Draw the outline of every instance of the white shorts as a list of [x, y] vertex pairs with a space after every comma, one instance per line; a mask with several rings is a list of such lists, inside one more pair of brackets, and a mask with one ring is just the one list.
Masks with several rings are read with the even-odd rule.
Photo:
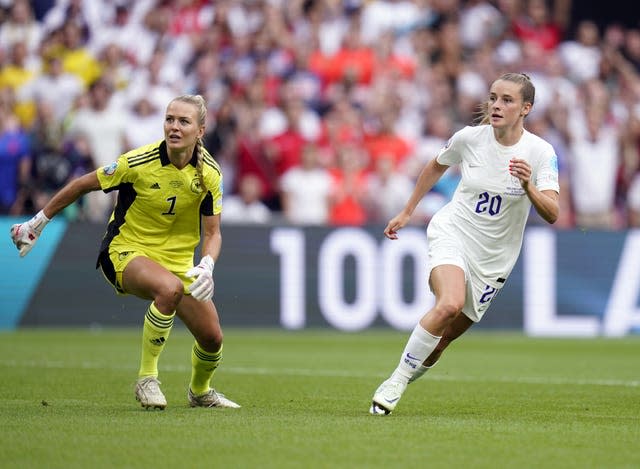
[[[453, 237], [447, 236], [437, 236], [439, 237], [428, 236], [429, 278], [433, 268], [442, 265], [454, 265], [459, 267], [464, 271], [466, 288], [465, 301], [462, 311], [468, 318], [474, 322], [479, 322], [489, 307], [491, 302], [500, 291], [502, 287], [497, 288], [490, 285], [486, 280], [469, 268], [464, 251], [459, 243]], [[501, 279], [503, 286], [506, 279]]]

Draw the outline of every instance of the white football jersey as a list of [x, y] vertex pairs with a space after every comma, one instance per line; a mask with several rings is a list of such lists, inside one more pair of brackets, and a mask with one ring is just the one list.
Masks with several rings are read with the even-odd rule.
[[500, 288], [510, 273], [520, 253], [524, 230], [530, 210], [531, 204], [518, 179], [511, 176], [508, 169], [510, 160], [515, 157], [528, 161], [532, 168], [531, 182], [541, 191], [552, 190], [559, 192], [557, 158], [551, 145], [539, 137], [525, 130], [518, 143], [511, 146], [504, 146], [496, 141], [492, 125], [467, 126], [455, 133], [437, 155], [437, 161], [444, 165], [460, 165], [461, 180], [451, 201], [436, 214], [429, 223], [428, 236], [450, 236], [456, 238], [460, 247], [464, 252], [469, 268], [489, 285]]

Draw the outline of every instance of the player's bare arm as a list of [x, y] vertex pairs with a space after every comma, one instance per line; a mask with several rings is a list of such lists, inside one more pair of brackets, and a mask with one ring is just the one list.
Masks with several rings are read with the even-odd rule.
[[43, 209], [44, 214], [50, 219], [62, 210], [73, 203], [82, 196], [90, 192], [100, 190], [101, 187], [95, 170], [71, 181], [57, 193], [56, 193]]
[[409, 200], [402, 211], [391, 220], [387, 225], [384, 231], [384, 235], [390, 239], [397, 239], [397, 231], [406, 225], [410, 219], [416, 207], [425, 195], [436, 183], [448, 168], [448, 166], [438, 163], [436, 158], [433, 159], [427, 163], [420, 173], [413, 192]]
[[214, 261], [217, 260], [221, 250], [222, 239], [221, 230], [221, 218], [220, 213], [216, 215], [202, 217], [203, 232], [203, 236], [201, 256], [203, 257], [209, 254]]
[[530, 181], [531, 175], [531, 167], [527, 161], [515, 158], [510, 161], [509, 170], [511, 175], [519, 179], [524, 190], [538, 214], [546, 221], [551, 224], [555, 223], [559, 215], [559, 194], [555, 191], [551, 190], [539, 191], [535, 185]]

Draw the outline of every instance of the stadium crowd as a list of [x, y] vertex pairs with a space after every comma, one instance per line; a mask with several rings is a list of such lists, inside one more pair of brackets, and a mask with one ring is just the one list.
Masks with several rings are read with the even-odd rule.
[[[406, 202], [418, 173], [456, 130], [473, 123], [490, 83], [505, 71], [528, 73], [537, 89], [534, 110], [524, 125], [553, 144], [558, 156], [561, 188], [561, 217], [555, 227], [615, 230], [640, 226], [640, 28], [614, 23], [600, 27], [592, 20], [571, 21], [571, 0], [35, 0], [0, 0], [0, 214], [23, 215], [37, 213], [53, 193], [72, 178], [112, 162], [122, 153], [163, 135], [161, 123], [168, 100], [182, 94], [200, 94], [206, 98], [209, 112], [205, 145], [223, 167], [225, 186], [223, 222], [267, 223], [276, 221], [308, 225], [360, 225], [387, 222]], [[421, 203], [414, 222], [421, 225], [452, 196], [459, 176], [452, 167]], [[90, 194], [64, 213], [68, 218], [103, 222], [112, 210], [113, 198], [100, 192]]]

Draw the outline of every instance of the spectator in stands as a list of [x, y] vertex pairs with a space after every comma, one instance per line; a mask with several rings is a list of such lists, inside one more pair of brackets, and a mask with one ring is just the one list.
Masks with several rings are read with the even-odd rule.
[[[231, 193], [235, 187], [235, 176], [238, 170], [237, 153], [238, 155], [238, 123], [235, 111], [235, 106], [236, 98], [227, 95], [217, 108], [211, 112], [213, 116], [212, 124], [206, 132], [204, 138], [205, 147], [208, 149], [222, 168], [225, 175], [224, 188], [226, 193]], [[261, 184], [261, 198], [264, 191]]]
[[367, 215], [368, 197], [367, 186], [367, 173], [366, 169], [368, 165], [367, 156], [360, 148], [352, 143], [346, 143], [337, 148], [337, 166], [330, 168], [332, 186], [330, 195], [329, 222], [330, 226], [339, 226], [343, 225], [360, 226], [364, 225], [368, 220]]
[[322, 123], [322, 131], [317, 142], [320, 148], [320, 163], [326, 167], [335, 166], [337, 163], [337, 149], [343, 144], [349, 143], [361, 145], [363, 141], [363, 114], [359, 108], [351, 99], [347, 90], [335, 88], [333, 95], [327, 103], [327, 107]]
[[301, 161], [284, 172], [280, 180], [281, 202], [282, 210], [285, 220], [294, 225], [312, 225], [321, 226], [327, 224], [329, 212], [329, 198], [332, 186], [332, 180], [328, 171], [320, 165], [317, 146], [313, 144], [306, 144], [302, 150]]
[[265, 151], [268, 157], [272, 162], [276, 171], [277, 176], [280, 177], [289, 169], [300, 164], [301, 160], [302, 151], [308, 141], [305, 137], [300, 126], [302, 115], [305, 109], [303, 101], [299, 98], [290, 98], [284, 105], [284, 111], [286, 119], [286, 128], [281, 132], [270, 138], [265, 139]]
[[264, 103], [261, 97], [262, 92], [259, 87], [249, 86], [245, 91], [243, 103], [237, 107], [238, 123], [238, 140], [237, 161], [235, 179], [235, 188], [237, 192], [237, 181], [241, 180], [246, 174], [254, 174], [261, 180], [264, 192], [262, 201], [272, 210], [280, 210], [280, 201], [278, 189], [278, 175], [274, 163], [267, 155], [265, 150], [264, 139], [260, 137], [259, 126], [260, 117], [264, 107]]
[[90, 50], [86, 46], [86, 41], [83, 37], [81, 27], [71, 20], [67, 20], [62, 28], [62, 46], [61, 56], [63, 68], [66, 72], [74, 74], [80, 78], [85, 86], [89, 86], [100, 77], [102, 70], [100, 63]]
[[238, 193], [225, 196], [224, 203], [224, 212], [223, 219], [226, 224], [264, 224], [269, 222], [272, 218], [272, 214], [268, 207], [261, 200], [263, 191], [261, 182], [259, 178], [252, 174], [248, 174], [238, 181]]
[[127, 88], [126, 93], [130, 100], [134, 100], [139, 99], [143, 95], [152, 102], [155, 107], [161, 109], [168, 100], [182, 89], [184, 85], [184, 73], [176, 64], [167, 59], [167, 52], [161, 49], [156, 49], [152, 55], [147, 65], [134, 74], [130, 83]]
[[310, 58], [310, 69], [322, 79], [325, 86], [341, 82], [345, 82], [357, 84], [367, 84], [371, 82], [374, 66], [374, 54], [372, 50], [363, 44], [360, 34], [360, 25], [356, 20], [352, 20], [344, 36], [339, 50], [333, 54], [327, 54], [320, 50], [313, 53]]
[[640, 114], [636, 108], [630, 114], [626, 132], [623, 139], [624, 165], [622, 176], [625, 192], [624, 197], [627, 210], [627, 226], [633, 228], [640, 228]]
[[503, 33], [504, 24], [503, 26], [504, 17], [492, 1], [485, 0], [467, 0], [462, 6], [460, 13], [460, 28], [461, 40], [463, 47], [467, 50], [474, 50], [482, 47], [486, 44], [492, 42]]
[[19, 98], [29, 84], [36, 76], [37, 70], [37, 66], [29, 60], [28, 51], [24, 42], [15, 42], [10, 49], [10, 61], [0, 69], [0, 89], [7, 88], [11, 90], [14, 96], [12, 113], [14, 113], [19, 120], [22, 127], [26, 127], [30, 126], [35, 115], [35, 108], [32, 102], [20, 100]]
[[220, 72], [217, 54], [213, 51], [208, 51], [196, 58], [192, 71], [185, 78], [185, 88], [192, 94], [200, 94], [206, 97], [209, 108], [218, 108], [229, 91], [229, 87]]
[[591, 80], [583, 84], [582, 95], [583, 108], [572, 109], [567, 118], [566, 138], [569, 143], [569, 154], [572, 204], [574, 209], [576, 227], [611, 230], [617, 228], [620, 221], [617, 217], [616, 196], [617, 177], [622, 165], [622, 149], [621, 140], [623, 130], [611, 107], [611, 97], [602, 83], [597, 80]]
[[320, 113], [325, 110], [325, 105], [321, 80], [319, 76], [308, 67], [309, 57], [312, 52], [313, 42], [298, 44], [293, 51], [294, 57], [290, 67], [284, 74], [284, 81], [291, 84], [298, 93], [300, 97], [308, 107], [318, 113]]
[[31, 182], [29, 178], [32, 160], [29, 139], [27, 134], [21, 126], [18, 119], [13, 112], [11, 100], [11, 93], [5, 91], [0, 93], [0, 214], [19, 215], [25, 213], [25, 204], [29, 195], [29, 189]]
[[42, 71], [32, 80], [26, 84], [18, 95], [19, 99], [28, 102], [34, 103], [44, 101], [48, 101], [52, 106], [56, 120], [62, 123], [72, 108], [73, 103], [85, 89], [82, 82], [76, 75], [64, 71], [61, 58], [53, 52], [43, 57]]
[[[534, 113], [530, 113], [528, 118], [527, 129], [534, 134], [542, 138], [553, 146], [557, 156], [558, 164], [558, 181], [560, 189], [559, 198], [559, 207], [560, 209], [558, 219], [554, 225], [557, 229], [570, 229], [575, 227], [575, 219], [572, 201], [571, 188], [570, 159], [570, 152], [567, 141], [559, 130], [551, 123], [556, 120], [566, 120], [569, 110], [564, 106], [552, 107], [548, 112], [540, 114]], [[537, 212], [533, 212], [530, 217], [529, 223], [545, 224], [544, 220]], [[553, 120], [549, 115], [554, 114]]]
[[636, 28], [632, 28], [625, 32], [624, 34], [623, 53], [626, 59], [632, 64], [636, 71], [636, 72], [640, 73], [640, 29]]
[[125, 51], [116, 41], [107, 43], [100, 50], [98, 54], [98, 59], [102, 72], [100, 77], [111, 83], [116, 90], [126, 90], [134, 74], [134, 70], [129, 61], [129, 58], [125, 55]]
[[574, 39], [566, 40], [561, 43], [558, 47], [558, 51], [567, 71], [569, 78], [576, 83], [580, 84], [588, 80], [597, 78], [599, 73], [602, 51], [600, 45], [600, 35], [598, 27], [594, 21], [584, 20], [578, 24]]
[[43, 208], [53, 194], [67, 183], [72, 173], [71, 163], [63, 156], [63, 135], [62, 122], [56, 119], [54, 108], [51, 102], [43, 100], [37, 102], [36, 118], [29, 136], [32, 150], [31, 184], [30, 199], [31, 208], [28, 213], [36, 213]]
[[43, 25], [35, 19], [33, 10], [28, 0], [14, 0], [11, 5], [8, 16], [4, 22], [0, 25], [0, 47], [10, 48], [18, 42], [23, 43], [28, 54], [35, 54], [40, 44], [43, 34]]
[[[83, 134], [88, 140], [97, 166], [106, 166], [112, 162], [114, 154], [122, 154], [125, 149], [125, 133], [126, 123], [123, 117], [123, 110], [110, 105], [113, 92], [111, 84], [104, 80], [97, 80], [89, 87], [89, 103], [88, 107], [80, 109], [73, 114], [68, 125], [68, 135]], [[112, 194], [108, 194], [101, 192], [92, 192], [86, 196], [83, 215], [85, 219], [95, 222], [104, 222], [113, 208], [114, 199]]]
[[[142, 337], [142, 351], [135, 396], [144, 408], [164, 409], [167, 404], [158, 379], [158, 362], [177, 315], [195, 338], [191, 355], [191, 377], [187, 397], [190, 407], [216, 407], [237, 408], [241, 407], [210, 387], [212, 377], [222, 358], [222, 332], [217, 311], [212, 299], [214, 289], [213, 268], [221, 249], [220, 215], [222, 208], [222, 175], [219, 167], [202, 145], [207, 111], [202, 96], [184, 95], [172, 100], [167, 106], [164, 122], [164, 139], [144, 146], [122, 155], [114, 162], [68, 183], [29, 221], [11, 226], [11, 238], [23, 257], [31, 250], [48, 221], [87, 192], [102, 190], [118, 192], [119, 201], [103, 240], [97, 263], [105, 277], [119, 294], [131, 294], [151, 302], [145, 316]], [[200, 245], [201, 262], [194, 267], [194, 250]]]
[[[413, 181], [417, 180], [422, 169], [430, 161], [435, 158], [440, 150], [444, 147], [454, 130], [454, 126], [451, 116], [444, 110], [435, 109], [427, 116], [425, 130], [418, 143], [415, 151], [405, 164], [402, 169]], [[451, 200], [460, 180], [460, 170], [458, 166], [450, 166], [424, 197], [416, 209], [415, 220], [424, 223], [428, 220], [449, 201]]]
[[394, 170], [399, 170], [408, 158], [412, 151], [411, 145], [395, 131], [394, 126], [396, 121], [397, 111], [394, 105], [395, 100], [392, 95], [384, 99], [380, 106], [377, 122], [378, 128], [374, 131], [366, 134], [364, 140], [364, 145], [367, 152], [369, 163], [368, 169], [372, 170], [376, 167], [378, 159], [384, 157], [391, 157], [393, 161]]
[[[400, 211], [411, 194], [413, 189], [413, 180], [403, 173], [395, 169], [395, 160], [391, 155], [387, 156], [382, 155], [375, 161], [375, 170], [368, 175], [367, 186], [367, 199], [368, 221], [375, 223], [385, 223], [397, 213]], [[425, 222], [421, 218], [420, 223]]]
[[153, 102], [145, 96], [141, 96], [139, 99], [135, 100], [125, 114], [127, 118], [128, 123], [124, 129], [124, 142], [123, 146], [126, 150], [139, 147], [150, 140], [154, 141], [162, 139], [162, 129], [158, 129], [157, 123], [162, 120], [162, 113]]
[[514, 35], [525, 46], [530, 44], [537, 49], [548, 51], [554, 50], [559, 44], [563, 37], [564, 29], [566, 25], [559, 22], [554, 18], [547, 0], [525, 0], [526, 5], [522, 15], [518, 16], [512, 26]]
[[63, 28], [66, 22], [71, 22], [78, 27], [81, 35], [82, 41], [88, 41], [93, 32], [99, 27], [108, 10], [104, 2], [100, 1], [88, 2], [81, 0], [56, 0], [52, 8], [48, 10], [43, 19], [44, 26], [47, 31], [51, 31]]

